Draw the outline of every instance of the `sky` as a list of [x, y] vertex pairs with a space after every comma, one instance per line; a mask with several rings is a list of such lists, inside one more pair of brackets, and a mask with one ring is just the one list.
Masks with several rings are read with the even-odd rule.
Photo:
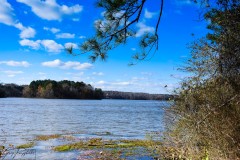
[[136, 30], [136, 36], [128, 40], [127, 44], [121, 46], [109, 52], [107, 62], [99, 61], [92, 63], [89, 59], [89, 54], [84, 54], [77, 56], [70, 55], [64, 50], [67, 46], [72, 45], [76, 47], [89, 37], [94, 36], [94, 22], [102, 18], [103, 9], [96, 8], [95, 0], [70, 0], [66, 1], [62, 0], [0, 0], [0, 31], [1, 35], [0, 42], [0, 83], [15, 83], [20, 85], [29, 83], [34, 80], [39, 80], [50, 79], [58, 81], [62, 80], [81, 81], [90, 84], [96, 88], [101, 88], [107, 90], [154, 93], [170, 93], [179, 86], [179, 82], [188, 75], [177, 69], [183, 66], [190, 54], [190, 51], [187, 46], [195, 39], [202, 37], [207, 33], [206, 26], [206, 21], [199, 21], [199, 7], [190, 0], [165, 0], [163, 15], [161, 21], [159, 28], [159, 49], [150, 60], [141, 62], [136, 65], [131, 66], [127, 65], [131, 62], [131, 56], [139, 50], [138, 42], [141, 37], [146, 31], [153, 32], [157, 20], [160, 7], [160, 2], [156, 0], [148, 0], [138, 23], [133, 26]]

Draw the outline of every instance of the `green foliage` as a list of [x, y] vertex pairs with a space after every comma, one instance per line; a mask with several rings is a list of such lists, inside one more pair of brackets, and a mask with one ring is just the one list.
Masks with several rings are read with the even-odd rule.
[[159, 151], [167, 157], [171, 157], [173, 153], [175, 157], [180, 157], [184, 159], [240, 159], [240, 152], [239, 148], [240, 144], [240, 95], [239, 91], [240, 73], [240, 43], [239, 39], [240, 35], [240, 23], [239, 19], [240, 15], [240, 2], [233, 0], [219, 0], [215, 7], [209, 9], [205, 15], [205, 18], [210, 21], [208, 28], [212, 30], [206, 37], [196, 41], [191, 46], [191, 56], [183, 70], [191, 75], [183, 81], [178, 91], [179, 96], [174, 105], [168, 110], [166, 118], [168, 125], [168, 130], [165, 137], [165, 149], [166, 153]]
[[58, 134], [54, 134], [52, 135], [41, 135], [37, 136], [35, 140], [40, 141], [46, 141], [52, 139], [60, 138], [62, 136]]
[[24, 87], [25, 86], [21, 86], [14, 84], [0, 84], [0, 98], [7, 97], [21, 97], [22, 95], [22, 91]]
[[82, 149], [95, 149], [99, 148], [104, 149], [113, 149], [126, 148], [130, 149], [131, 148], [135, 148], [135, 149], [139, 147], [148, 148], [153, 147], [151, 146], [156, 146], [161, 144], [160, 142], [151, 140], [103, 140], [100, 138], [93, 138], [86, 141], [84, 140], [79, 141], [75, 143], [68, 144], [57, 146], [52, 149], [55, 151], [60, 151], [58, 152], [64, 151]]
[[26, 86], [23, 91], [23, 96], [25, 97], [29, 97], [48, 98], [58, 98], [77, 99], [102, 99], [103, 97], [103, 93], [101, 89], [96, 88], [94, 89], [90, 84], [86, 84], [83, 82], [77, 82], [65, 80], [57, 82], [52, 80], [39, 80], [35, 81], [32, 81], [29, 86]]
[[5, 96], [5, 92], [2, 88], [2, 84], [0, 87], [0, 98], [6, 97]]
[[30, 143], [23, 144], [16, 147], [18, 149], [22, 149], [31, 148], [36, 144], [34, 142], [30, 142]]
[[239, 93], [240, 89], [240, 80], [239, 82], [240, 74], [240, 34], [240, 19], [239, 21], [240, 13], [240, 1], [232, 0], [224, 3], [228, 3], [219, 9], [212, 9], [205, 15], [206, 19], [211, 19], [211, 24], [207, 27], [214, 32], [207, 35], [207, 36], [211, 43], [218, 46], [213, 48], [219, 53], [219, 60], [218, 64], [219, 68], [219, 71], [226, 80], [231, 84], [235, 91]]
[[[129, 38], [136, 38], [136, 27], [132, 27], [140, 21], [142, 12], [144, 8], [146, 3], [149, 0], [96, 0], [96, 6], [100, 8], [104, 9], [103, 19], [95, 21], [95, 27], [96, 31], [95, 35], [91, 38], [87, 39], [85, 42], [80, 45], [80, 49], [81, 53], [86, 53], [90, 52], [91, 53], [89, 57], [92, 62], [94, 62], [99, 58], [105, 61], [107, 58], [108, 52], [122, 44], [125, 44]], [[163, 5], [163, 0], [161, 0], [160, 10], [158, 19], [156, 23], [155, 32], [153, 33], [146, 32], [145, 36], [141, 37], [140, 44], [140, 54], [136, 53], [133, 57], [134, 60], [144, 60], [151, 53], [155, 53], [158, 48], [158, 26], [160, 22], [160, 19], [162, 15]], [[70, 54], [75, 54], [72, 46], [67, 49]]]

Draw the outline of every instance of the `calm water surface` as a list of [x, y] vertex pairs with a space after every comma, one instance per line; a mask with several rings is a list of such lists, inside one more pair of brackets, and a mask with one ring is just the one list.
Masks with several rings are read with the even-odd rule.
[[152, 132], [163, 131], [163, 125], [162, 120], [164, 112], [163, 107], [165, 107], [169, 104], [166, 102], [157, 101], [125, 100], [73, 100], [39, 99], [15, 98], [2, 98], [0, 101], [0, 127], [1, 131], [0, 138], [1, 141], [6, 140], [8, 143], [17, 144], [27, 143], [25, 142], [32, 139], [37, 135], [60, 134], [77, 134], [84, 137], [91, 137], [100, 133], [109, 132], [111, 133], [111, 138], [128, 138], [133, 139], [137, 138], [139, 139], [144, 138], [147, 133]]

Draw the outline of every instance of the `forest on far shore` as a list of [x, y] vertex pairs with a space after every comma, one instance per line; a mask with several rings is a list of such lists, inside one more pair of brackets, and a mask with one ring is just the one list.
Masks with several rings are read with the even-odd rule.
[[20, 85], [22, 86], [15, 84], [1, 84], [0, 87], [0, 97], [18, 97], [35, 98], [39, 98], [58, 99], [102, 99], [104, 94], [102, 90], [97, 88], [92, 87], [90, 84], [86, 84], [83, 82], [77, 82], [65, 80], [57, 82], [58, 81], [50, 80], [35, 80], [37, 81], [33, 81], [28, 85]]
[[109, 91], [103, 91], [99, 88], [95, 88], [89, 84], [82, 82], [76, 82], [72, 81], [64, 80], [58, 82], [53, 80], [37, 80], [33, 81], [28, 85], [6, 84], [0, 84], [0, 98], [9, 97], [16, 97], [37, 98], [60, 99], [119, 99], [142, 100], [167, 100], [175, 98], [173, 95], [165, 94], [157, 94], [139, 93], [131, 92]]

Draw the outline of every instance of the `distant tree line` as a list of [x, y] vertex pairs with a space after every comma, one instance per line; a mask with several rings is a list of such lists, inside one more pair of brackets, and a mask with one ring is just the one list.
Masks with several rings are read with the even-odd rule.
[[10, 83], [12, 84], [0, 84], [0, 98], [7, 97], [22, 97], [22, 92], [24, 88], [24, 86], [20, 86], [15, 84]]
[[77, 82], [65, 80], [57, 82], [58, 81], [50, 80], [39, 80], [35, 81], [32, 81], [29, 86], [26, 86], [23, 91], [23, 97], [28, 97], [47, 98], [55, 98], [64, 99], [62, 98], [71, 99], [101, 99], [103, 98], [103, 94], [102, 90], [97, 88], [93, 88], [90, 84], [86, 84], [83, 82]]
[[111, 91], [104, 91], [104, 95], [106, 99], [121, 99], [138, 100], [170, 100], [175, 98], [175, 96], [174, 95], [164, 94], [153, 94], [143, 93], [127, 92]]
[[61, 99], [117, 99], [140, 100], [168, 100], [176, 98], [174, 95], [164, 94], [157, 94], [139, 93], [131, 92], [109, 91], [102, 91], [101, 89], [92, 87], [90, 84], [86, 84], [83, 82], [77, 82], [65, 80], [59, 82], [52, 80], [37, 80], [32, 82], [28, 85], [6, 84], [0, 84], [0, 98], [7, 97], [19, 97], [38, 98]]
[[86, 84], [83, 82], [77, 82], [65, 80], [57, 82], [58, 81], [50, 80], [35, 80], [37, 81], [32, 81], [29, 85], [21, 86], [14, 84], [0, 84], [0, 97], [19, 97], [40, 98], [45, 98], [72, 99], [100, 99], [104, 98], [104, 94], [102, 90], [101, 89], [92, 87], [90, 84]]

